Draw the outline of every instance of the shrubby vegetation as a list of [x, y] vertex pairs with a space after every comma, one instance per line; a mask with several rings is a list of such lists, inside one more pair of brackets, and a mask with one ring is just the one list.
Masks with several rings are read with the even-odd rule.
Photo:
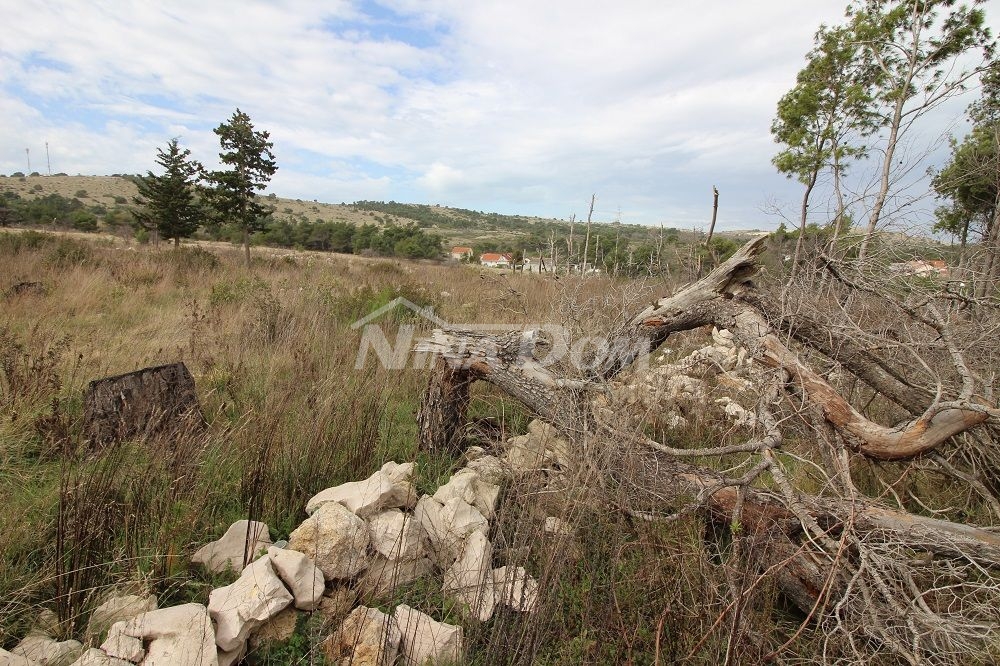
[[426, 232], [415, 224], [379, 226], [366, 224], [359, 226], [337, 221], [333, 222], [298, 220], [291, 218], [271, 219], [264, 230], [254, 235], [253, 243], [279, 247], [381, 256], [394, 256], [413, 259], [440, 259], [444, 251], [442, 239], [437, 234]]

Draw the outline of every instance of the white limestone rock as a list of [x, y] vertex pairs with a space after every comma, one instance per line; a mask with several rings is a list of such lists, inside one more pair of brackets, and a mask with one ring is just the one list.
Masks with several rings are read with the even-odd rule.
[[493, 613], [496, 603], [492, 565], [493, 546], [484, 533], [477, 531], [470, 534], [466, 541], [461, 555], [452, 566], [444, 574], [443, 591], [466, 605], [471, 616], [483, 621], [489, 620]]
[[216, 643], [221, 650], [227, 652], [239, 649], [245, 642], [251, 632], [292, 603], [293, 597], [276, 573], [269, 557], [263, 557], [246, 567], [238, 580], [232, 584], [212, 591], [209, 597], [208, 611], [216, 625]]
[[321, 506], [295, 530], [291, 533], [288, 548], [303, 553], [320, 568], [327, 581], [338, 579], [350, 579], [366, 568], [368, 561], [366, 550], [369, 544], [368, 528], [364, 521], [338, 502], [327, 502]]
[[386, 558], [392, 560], [417, 560], [426, 557], [426, 542], [427, 536], [424, 529], [416, 518], [397, 509], [392, 509], [381, 513], [371, 518], [368, 523], [368, 527], [371, 544], [374, 550]]
[[569, 536], [573, 534], [573, 530], [571, 526], [563, 520], [557, 517], [552, 516], [545, 518], [543, 529], [545, 533], [557, 536]]
[[554, 426], [536, 419], [530, 422], [528, 426], [528, 433], [539, 441], [544, 449], [547, 459], [563, 468], [568, 468], [572, 466], [572, 458], [570, 454], [571, 449], [568, 441], [560, 435]]
[[461, 663], [464, 657], [464, 640], [462, 627], [436, 621], [428, 615], [403, 604], [396, 607], [393, 614], [402, 637], [401, 653], [404, 666], [424, 666], [428, 663]]
[[311, 559], [299, 551], [279, 548], [272, 546], [268, 551], [268, 556], [277, 575], [291, 592], [294, 598], [294, 606], [298, 609], [308, 611], [314, 610], [319, 604], [325, 589], [325, 579], [322, 572]]
[[111, 654], [107, 647], [113, 643], [123, 643], [122, 638], [127, 636], [139, 640], [139, 647], [146, 646], [145, 656], [138, 659], [128, 659], [118, 654], [112, 655], [133, 662], [142, 661], [143, 666], [218, 666], [215, 632], [207, 608], [203, 605], [191, 603], [147, 612], [126, 621], [115, 623], [109, 630], [108, 640], [100, 648]]
[[217, 652], [217, 656], [218, 666], [232, 666], [237, 663], [246, 653], [246, 643], [240, 645], [240, 647], [231, 651], [224, 651], [220, 649]]
[[416, 463], [412, 462], [399, 464], [391, 461], [384, 464], [380, 471], [386, 474], [394, 486], [393, 494], [384, 508], [396, 508], [413, 509], [417, 500], [417, 494], [412, 480], [416, 467]]
[[[124, 633], [123, 626], [125, 621], [113, 625], [109, 630], [107, 639], [99, 647], [110, 656], [130, 662], [139, 663], [145, 656], [145, 649], [141, 638]], [[114, 627], [119, 627], [118, 631]]]
[[12, 652], [15, 656], [23, 657], [36, 666], [68, 666], [78, 659], [84, 652], [83, 645], [77, 640], [58, 641], [39, 632], [31, 632], [19, 642]]
[[500, 490], [499, 486], [482, 479], [475, 469], [464, 468], [452, 475], [448, 482], [438, 488], [433, 497], [442, 504], [446, 504], [450, 499], [457, 498], [475, 507], [485, 518], [489, 519], [493, 517]]
[[295, 632], [299, 614], [293, 606], [290, 605], [255, 630], [248, 639], [248, 648], [253, 651], [265, 645], [287, 641]]
[[[103, 651], [97, 648], [90, 648], [83, 653], [78, 659], [71, 664], [71, 666], [133, 666], [131, 662], [110, 656]], [[3, 664], [2, 656], [0, 656], [0, 664]]]
[[272, 544], [267, 525], [258, 521], [241, 520], [234, 523], [219, 540], [207, 544], [198, 550], [192, 557], [192, 562], [202, 564], [209, 572], [220, 573], [230, 568], [237, 572], [241, 571], [245, 562], [252, 561]]
[[367, 518], [389, 508], [411, 508], [416, 500], [416, 494], [410, 479], [413, 473], [413, 462], [400, 465], [390, 461], [367, 479], [343, 484], [323, 490], [308, 501], [306, 508], [307, 514], [311, 515], [323, 505], [330, 502], [338, 502], [360, 518]]
[[28, 659], [20, 655], [17, 655], [4, 649], [0, 648], [0, 666], [36, 666], [36, 662]]
[[523, 567], [504, 566], [493, 570], [492, 575], [497, 604], [506, 605], [517, 611], [524, 612], [533, 612], [537, 605], [539, 586], [537, 581], [529, 575]]
[[475, 471], [483, 481], [498, 485], [512, 476], [512, 470], [510, 466], [498, 457], [492, 455], [484, 454], [470, 459], [465, 468]]
[[432, 497], [424, 495], [418, 502], [414, 515], [426, 532], [430, 546], [430, 556], [441, 569], [449, 567], [460, 555], [466, 539], [473, 532], [487, 533], [489, 529], [489, 522], [477, 509], [459, 498], [453, 498], [443, 505]]
[[433, 562], [427, 557], [414, 560], [389, 560], [380, 554], [375, 556], [371, 564], [358, 581], [358, 589], [364, 596], [381, 597], [388, 596], [398, 588], [408, 584], [420, 578], [432, 575], [435, 568]]
[[338, 629], [324, 643], [324, 651], [331, 662], [356, 666], [391, 666], [396, 660], [402, 636], [394, 618], [374, 608], [358, 606], [346, 618]]
[[96, 642], [114, 623], [132, 618], [139, 614], [157, 609], [157, 597], [151, 594], [144, 596], [127, 594], [110, 597], [92, 611], [85, 634], [89, 639]]

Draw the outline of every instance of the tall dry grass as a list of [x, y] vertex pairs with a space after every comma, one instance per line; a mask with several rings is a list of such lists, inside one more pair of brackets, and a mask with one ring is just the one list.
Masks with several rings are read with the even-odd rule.
[[[26, 233], [0, 235], [0, 290], [26, 280], [42, 282], [45, 293], [5, 297], [0, 303], [0, 482], [8, 490], [0, 517], [0, 646], [11, 647], [43, 607], [58, 610], [64, 636], [80, 636], [91, 609], [112, 589], [143, 589], [159, 594], [163, 605], [192, 600], [205, 602], [210, 587], [223, 581], [189, 566], [189, 555], [240, 518], [264, 520], [275, 538], [285, 537], [303, 518], [306, 499], [325, 487], [367, 476], [387, 460], [419, 460], [421, 492], [433, 492], [459, 461], [427, 457], [416, 449], [415, 413], [427, 376], [420, 370], [389, 371], [372, 362], [359, 371], [354, 368], [360, 335], [348, 324], [401, 295], [455, 323], [561, 323], [573, 332], [606, 333], [620, 323], [613, 314], [668, 288], [665, 283], [481, 273], [476, 268], [287, 252], [260, 253], [246, 270], [238, 251], [221, 248], [139, 248]], [[695, 514], [667, 524], [638, 522], [621, 509], [628, 499], [592, 465], [566, 481], [565, 493], [551, 494], [531, 479], [506, 489], [492, 535], [500, 563], [520, 564], [543, 582], [542, 608], [529, 616], [500, 611], [490, 623], [468, 626], [471, 663], [714, 663], [724, 658], [732, 633], [712, 626], [731, 599], [725, 589], [734, 571], [746, 574], [752, 563], [732, 563], [723, 540], [715, 553], [705, 548], [704, 522]], [[81, 439], [81, 394], [90, 379], [180, 360], [191, 369], [209, 427], [204, 433], [91, 448]], [[486, 446], [525, 429], [531, 414], [484, 384], [475, 388], [470, 416], [487, 425], [478, 443]], [[440, 581], [421, 581], [370, 603], [387, 609], [402, 600], [443, 620], [457, 621], [459, 611], [440, 593]], [[321, 633], [310, 623], [285, 648], [248, 656], [250, 663], [321, 663]], [[742, 601], [742, 632], [764, 633], [786, 617], [766, 585]], [[577, 528], [573, 539], [554, 539], [540, 529], [546, 516], [559, 516]], [[698, 424], [700, 437], [711, 437], [711, 424]], [[400, 319], [385, 319], [390, 337]]]

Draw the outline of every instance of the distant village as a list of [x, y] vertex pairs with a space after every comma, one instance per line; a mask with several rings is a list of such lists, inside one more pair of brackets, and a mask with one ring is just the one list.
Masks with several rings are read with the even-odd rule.
[[[548, 272], [550, 268], [546, 264], [545, 259], [541, 257], [531, 258], [526, 257], [520, 261], [516, 261], [513, 253], [503, 253], [485, 252], [478, 256], [478, 264], [485, 267], [504, 269], [514, 269], [529, 272]], [[476, 256], [472, 247], [456, 246], [451, 249], [450, 256], [452, 260], [468, 263], [475, 263]]]

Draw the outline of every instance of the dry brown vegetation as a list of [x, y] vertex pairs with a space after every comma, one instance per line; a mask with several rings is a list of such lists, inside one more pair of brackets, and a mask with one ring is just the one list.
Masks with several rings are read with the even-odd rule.
[[[676, 286], [659, 280], [620, 281], [488, 274], [469, 268], [306, 253], [269, 253], [245, 270], [236, 251], [225, 247], [131, 248], [120, 242], [24, 232], [0, 235], [1, 291], [20, 281], [40, 281], [43, 291], [4, 296], [0, 313], [0, 483], [10, 490], [0, 513], [0, 646], [17, 642], [41, 608], [58, 610], [65, 636], [79, 635], [89, 612], [110, 588], [136, 587], [155, 591], [163, 604], [206, 599], [214, 580], [188, 566], [191, 553], [240, 518], [263, 519], [281, 539], [303, 519], [306, 499], [322, 488], [366, 476], [388, 459], [419, 461], [421, 492], [431, 491], [459, 461], [449, 455], [419, 452], [416, 411], [428, 377], [426, 370], [387, 371], [374, 363], [354, 370], [359, 335], [348, 324], [401, 294], [449, 321], [467, 323], [559, 323], [576, 332], [609, 332]], [[668, 427], [658, 406], [639, 412], [650, 425], [633, 436], [591, 441], [576, 469], [553, 485], [543, 477], [530, 477], [505, 489], [493, 538], [501, 562], [522, 564], [542, 582], [541, 608], [533, 616], [501, 612], [486, 624], [468, 625], [471, 663], [757, 663], [769, 654], [782, 663], [857, 661], [898, 664], [902, 658], [871, 635], [858, 634], [853, 645], [840, 630], [854, 627], [855, 615], [823, 622], [791, 601], [768, 549], [769, 532], [756, 529], [749, 510], [740, 525], [686, 494], [664, 504], [654, 482], [658, 477], [643, 443], [648, 436], [676, 451], [741, 445], [753, 434], [731, 423], [712, 403], [689, 405], [684, 426]], [[88, 380], [179, 359], [192, 370], [209, 429], [203, 436], [90, 447], [82, 440], [81, 393]], [[994, 468], [992, 438], [972, 446], [950, 441], [939, 456], [885, 463], [850, 453], [850, 475], [859, 498], [913, 514], [989, 526], [1000, 518], [983, 491], [983, 474]], [[859, 295], [822, 325], [831, 330], [864, 324], [866, 345], [886, 344], [885, 330], [907, 335], [882, 349], [896, 365], [909, 361], [915, 348], [938, 370], [912, 380], [922, 387], [936, 376], [952, 387], [946, 346], [912, 327], [886, 303]], [[798, 489], [821, 497], [836, 490], [814, 442], [820, 428], [791, 394], [772, 406], [786, 431], [775, 467]], [[488, 446], [525, 429], [530, 412], [493, 385], [475, 386], [462, 443]], [[955, 603], [968, 612], [993, 599], [988, 568], [951, 570], [932, 554], [916, 583], [941, 580], [933, 603]], [[288, 643], [250, 653], [248, 663], [321, 663], [322, 623], [309, 622]], [[402, 601], [447, 621], [458, 621], [460, 611], [441, 595], [439, 583], [427, 580], [367, 603], [387, 608]], [[838, 366], [839, 386], [865, 416], [890, 423], [907, 415]], [[961, 347], [981, 375], [996, 366], [995, 347], [985, 344], [994, 319], [982, 313], [980, 323], [962, 330]], [[728, 453], [705, 463], [722, 475], [749, 474], [753, 456]], [[939, 662], [991, 663], [998, 645], [961, 638], [976, 648], [959, 658], [942, 652]], [[671, 337], [670, 362], [702, 343], [706, 330]], [[540, 528], [546, 516], [560, 516], [576, 528], [573, 538], [555, 539]], [[812, 287], [787, 300], [786, 314], [816, 313]], [[752, 491], [771, 492], [779, 476], [756, 475], [745, 486]], [[960, 471], [972, 464], [980, 485], [962, 481], [946, 465]], [[956, 571], [977, 586], [943, 587]], [[900, 557], [900, 552], [876, 543], [878, 558]], [[635, 404], [618, 407], [621, 418], [635, 416]], [[980, 633], [987, 638], [997, 624], [984, 619]], [[838, 600], [821, 595], [824, 613]], [[389, 317], [389, 336], [402, 320]], [[844, 596], [861, 609], [865, 599]], [[721, 383], [711, 399], [728, 393]]]

